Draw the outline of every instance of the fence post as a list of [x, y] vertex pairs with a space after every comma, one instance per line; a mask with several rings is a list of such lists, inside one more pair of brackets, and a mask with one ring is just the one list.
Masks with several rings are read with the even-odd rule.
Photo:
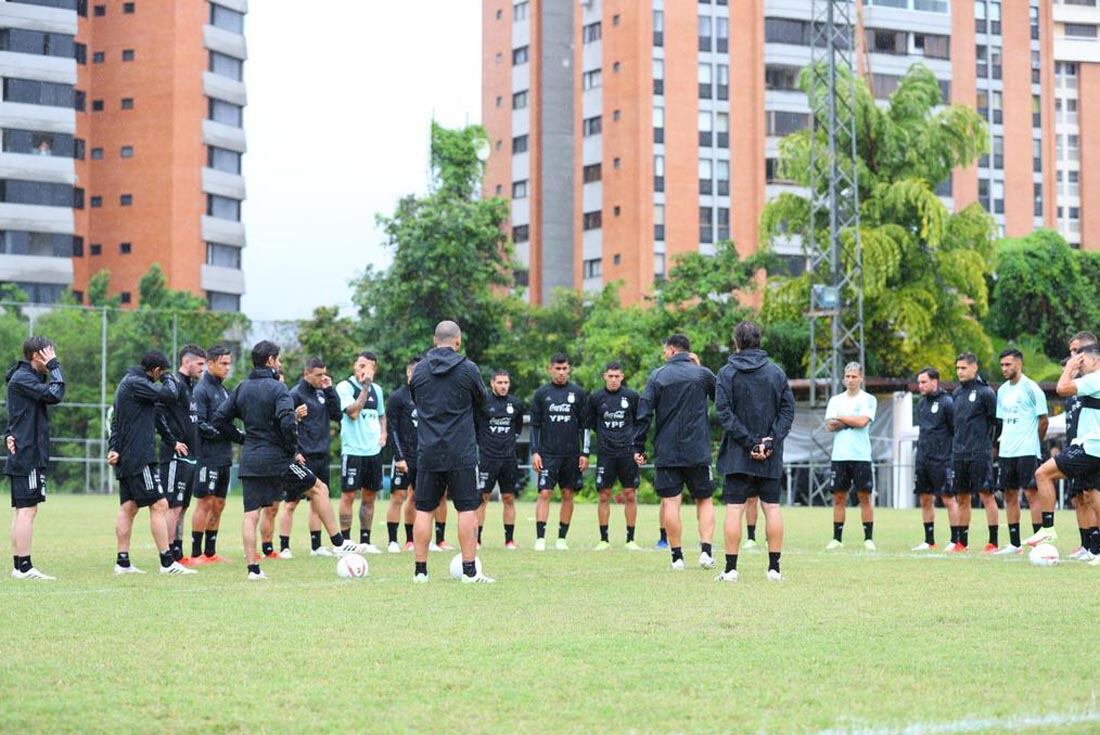
[[101, 371], [100, 402], [101, 424], [100, 447], [100, 485], [101, 491], [105, 489], [109, 494], [110, 490], [107, 469], [107, 443], [104, 439], [109, 429], [107, 425], [107, 368], [108, 352], [107, 348], [108, 336], [108, 327], [107, 308], [103, 307], [101, 311]]
[[172, 320], [172, 351], [169, 359], [170, 365], [176, 360], [176, 356], [178, 353], [178, 312], [173, 311]]

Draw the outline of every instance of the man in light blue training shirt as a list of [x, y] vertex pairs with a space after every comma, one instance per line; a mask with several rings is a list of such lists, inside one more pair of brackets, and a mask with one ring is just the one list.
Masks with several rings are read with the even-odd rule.
[[358, 355], [354, 364], [353, 375], [339, 383], [336, 388], [342, 414], [340, 430], [341, 444], [341, 496], [339, 513], [341, 529], [349, 538], [356, 492], [362, 493], [359, 514], [361, 543], [366, 545], [366, 553], [381, 553], [371, 542], [371, 530], [377, 493], [382, 489], [383, 472], [381, 450], [386, 442], [387, 432], [382, 388], [372, 381], [377, 371], [377, 356], [366, 350]]
[[864, 545], [867, 550], [874, 551], [873, 532], [873, 508], [871, 495], [873, 490], [873, 476], [870, 428], [877, 411], [877, 402], [874, 397], [862, 390], [863, 368], [858, 362], [852, 362], [845, 367], [843, 380], [847, 391], [831, 398], [826, 408], [826, 428], [834, 434], [832, 453], [832, 490], [834, 498], [834, 536], [825, 549], [834, 550], [842, 548], [842, 538], [849, 490], [855, 490], [858, 496], [865, 538]]

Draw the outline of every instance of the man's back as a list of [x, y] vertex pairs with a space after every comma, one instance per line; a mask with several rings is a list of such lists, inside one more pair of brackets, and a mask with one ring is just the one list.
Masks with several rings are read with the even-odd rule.
[[666, 363], [652, 372], [639, 402], [638, 417], [640, 436], [636, 437], [636, 449], [640, 452], [644, 446], [645, 434], [651, 419], [656, 423], [654, 441], [654, 465], [670, 467], [686, 467], [709, 465], [711, 460], [708, 403], [715, 396], [715, 376], [710, 370], [695, 363], [689, 354], [680, 352], [671, 356]]
[[429, 351], [424, 359], [416, 365], [409, 387], [417, 409], [418, 465], [420, 470], [435, 471], [462, 469], [476, 466], [478, 457], [474, 416], [486, 398], [486, 390], [476, 365], [451, 348], [437, 347]]
[[[723, 474], [740, 474], [760, 477], [779, 478], [782, 473], [782, 462], [784, 443], [793, 423], [795, 409], [793, 396], [785, 373], [760, 349], [747, 349], [731, 355], [718, 374], [716, 406], [719, 422], [723, 425], [724, 433], [718, 459], [718, 469]], [[772, 437], [772, 456], [763, 460], [752, 459], [751, 453], [755, 444], [766, 437]]]
[[129, 369], [116, 389], [112, 419], [110, 448], [120, 454], [116, 469], [117, 477], [130, 477], [140, 473], [149, 465], [157, 462], [157, 450], [155, 442], [156, 416], [156, 403], [161, 402], [173, 402], [177, 395], [177, 388], [174, 380], [170, 378], [159, 384], [152, 381], [141, 367], [134, 367]]
[[296, 448], [296, 430], [293, 403], [287, 387], [275, 379], [275, 372], [269, 368], [254, 368], [246, 380], [242, 381], [216, 413], [215, 425], [222, 430], [235, 418], [241, 418], [245, 428], [240, 467], [240, 476], [279, 476], [293, 459]]

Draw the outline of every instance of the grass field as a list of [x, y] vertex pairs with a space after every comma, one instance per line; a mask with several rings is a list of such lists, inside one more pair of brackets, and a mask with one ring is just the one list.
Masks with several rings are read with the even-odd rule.
[[[449, 579], [446, 554], [433, 554], [430, 585], [413, 586], [411, 554], [371, 556], [368, 580], [339, 581], [331, 559], [310, 558], [302, 512], [294, 541], [299, 559], [265, 563], [270, 582], [247, 583], [239, 544], [240, 498], [231, 497], [219, 548], [236, 562], [187, 577], [160, 577], [144, 514], [135, 530], [134, 561], [153, 575], [113, 577], [115, 500], [106, 497], [52, 496], [39, 515], [34, 563], [60, 579], [52, 583], [0, 582], [0, 692], [0, 732], [415, 733], [909, 733], [1100, 733], [1099, 679], [1100, 570], [1071, 562], [1046, 570], [1017, 559], [918, 557], [907, 550], [921, 538], [917, 511], [880, 511], [875, 523], [879, 553], [820, 551], [832, 532], [828, 508], [789, 510], [783, 583], [765, 582], [766, 554], [742, 554], [740, 583], [720, 585], [688, 555], [688, 571], [671, 573], [666, 552], [628, 553], [621, 549], [623, 526], [619, 508], [612, 519], [613, 551], [588, 552], [598, 538], [594, 506], [578, 506], [567, 552], [533, 553], [533, 505], [520, 505], [517, 552], [503, 551], [499, 505], [492, 505], [481, 558], [499, 584], [466, 586]], [[656, 508], [643, 507], [638, 540], [649, 547], [656, 540]], [[1071, 513], [1058, 514], [1063, 554], [1077, 538]], [[694, 514], [686, 509], [685, 549], [695, 548]], [[859, 520], [850, 512], [847, 540], [859, 547]], [[984, 544], [984, 528], [971, 533]], [[385, 539], [384, 521], [374, 531]]]

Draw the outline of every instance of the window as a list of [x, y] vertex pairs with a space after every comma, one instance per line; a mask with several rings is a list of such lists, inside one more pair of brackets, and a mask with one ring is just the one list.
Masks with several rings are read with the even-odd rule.
[[120, 158], [129, 158], [133, 157], [134, 150], [132, 146], [122, 146], [120, 149]]
[[128, 304], [132, 302], [132, 296], [131, 292], [127, 291], [120, 292], [120, 302], [124, 304]]
[[90, 254], [92, 256], [97, 256], [101, 255], [102, 249], [102, 244], [91, 244], [89, 248]]
[[653, 91], [653, 95], [664, 95], [664, 63], [663, 59], [653, 59], [652, 63]]
[[131, 206], [132, 204], [133, 198], [132, 194], [120, 194], [120, 206]]
[[865, 32], [865, 42], [868, 51], [872, 52], [897, 55], [908, 55], [908, 32], [883, 29], [875, 29], [867, 28]]
[[101, 51], [93, 53], [92, 61], [96, 64], [105, 62], [105, 52]]
[[103, 148], [92, 148], [90, 154], [91, 160], [101, 160], [103, 157]]
[[782, 18], [765, 18], [765, 40], [769, 43], [781, 43], [799, 45], [809, 45], [809, 22]]
[[657, 241], [664, 241], [666, 236], [665, 227], [665, 206], [662, 204], [654, 204], [654, 239]]
[[663, 192], [665, 189], [665, 159], [663, 155], [654, 155], [654, 190], [657, 192]]
[[530, 3], [527, 1], [514, 4], [513, 9], [513, 22], [515, 22], [527, 19], [529, 13]]
[[595, 69], [583, 73], [582, 78], [583, 89], [588, 90], [600, 87], [602, 83], [602, 73], [600, 69]]
[[239, 200], [212, 194], [207, 194], [207, 215], [212, 217], [236, 221], [240, 221], [241, 215], [241, 203]]
[[765, 68], [765, 85], [767, 90], [795, 91], [799, 89], [798, 82], [801, 68], [796, 66], [767, 64]]
[[523, 91], [517, 92], [512, 95], [512, 109], [525, 109], [528, 105], [528, 91]]
[[57, 157], [76, 157], [77, 150], [73, 136], [61, 133], [44, 132], [14, 129], [4, 129], [2, 137], [2, 151], [8, 153], [18, 153]]
[[135, 2], [123, 2], [123, 14], [135, 14]]
[[83, 43], [74, 43], [74, 50], [73, 54], [77, 63], [83, 65], [87, 63], [87, 46]]
[[699, 145], [705, 147], [711, 147], [713, 138], [713, 122], [712, 113], [707, 110], [700, 110], [698, 113], [698, 135]]
[[715, 117], [716, 119], [716, 147], [726, 149], [729, 147], [729, 114], [724, 112], [718, 112]]
[[709, 207], [699, 207], [699, 243], [714, 243], [713, 218], [713, 210]]
[[233, 33], [242, 34], [244, 29], [244, 14], [217, 4], [211, 2], [210, 24], [216, 27]]
[[716, 96], [718, 100], [724, 101], [729, 99], [729, 66], [726, 64], [718, 64], [716, 67]]
[[713, 96], [713, 68], [711, 64], [707, 62], [700, 62], [698, 65], [698, 96], [702, 99], [711, 99]]
[[86, 96], [84, 92], [79, 90], [73, 90], [72, 95], [73, 102], [72, 106], [76, 111], [83, 112], [85, 111]]
[[717, 210], [717, 241], [724, 241], [730, 239], [730, 208], [720, 207]]
[[727, 53], [729, 44], [729, 33], [728, 18], [722, 17], [717, 17], [715, 22], [716, 24], [716, 50], [720, 53]]
[[729, 196], [729, 191], [730, 165], [728, 160], [722, 159], [717, 159], [716, 164], [717, 194], [721, 196]]
[[124, 49], [121, 55], [122, 61], [125, 62], [133, 61], [135, 57], [135, 53], [134, 49]]
[[495, 106], [499, 109], [502, 105], [503, 100], [502, 96], [498, 95], [495, 100]]
[[529, 46], [523, 46], [512, 50], [512, 62], [513, 66], [516, 66], [528, 63], [529, 59]]
[[665, 253], [654, 253], [654, 269], [655, 279], [659, 280], [663, 280], [665, 275]]
[[698, 161], [698, 181], [699, 193], [709, 195], [713, 193], [713, 163], [712, 159], [700, 157]]
[[523, 243], [529, 241], [529, 225], [521, 225], [513, 227], [512, 238], [514, 243]]
[[0, 184], [0, 201], [7, 203], [67, 207], [72, 207], [74, 199], [73, 187], [65, 184], [11, 179], [1, 179]]
[[74, 236], [72, 240], [72, 257], [84, 257], [84, 241], [82, 237]]
[[582, 32], [583, 43], [586, 44], [595, 42], [601, 40], [602, 34], [601, 23], [598, 21], [584, 26]]
[[520, 180], [512, 183], [512, 199], [523, 199], [527, 197], [528, 189], [528, 180]]
[[238, 152], [213, 146], [208, 146], [208, 167], [217, 170], [233, 174], [241, 174], [241, 161], [242, 155]]
[[616, 108], [613, 112], [612, 117], [613, 121], [619, 121], [621, 118], [621, 110], [617, 109]]
[[512, 138], [512, 153], [515, 154], [523, 153], [528, 151], [528, 134], [517, 136]]
[[896, 75], [882, 74], [873, 73], [871, 76], [871, 86], [875, 99], [886, 99], [900, 86], [901, 77]]
[[122, 98], [120, 104], [121, 110], [132, 110], [134, 107], [134, 102], [133, 98]]
[[591, 212], [587, 212], [583, 214], [583, 229], [587, 231], [588, 230], [600, 229], [602, 226], [602, 211], [598, 210]]
[[810, 114], [784, 111], [766, 111], [767, 136], [784, 136], [809, 127], [810, 123]]
[[663, 47], [664, 23], [664, 15], [662, 10], [653, 10], [653, 46], [658, 47]]
[[583, 268], [583, 276], [585, 279], [596, 278], [600, 278], [602, 274], [602, 259], [599, 258], [584, 260], [582, 264]]
[[602, 177], [602, 167], [600, 163], [585, 165], [582, 172], [583, 183], [593, 183], [601, 181]]
[[927, 58], [950, 59], [950, 37], [943, 35], [915, 33], [913, 37], [916, 50]]
[[218, 243], [208, 242], [206, 245], [206, 265], [229, 268], [237, 270], [241, 269], [241, 250], [240, 248]]
[[4, 101], [82, 109], [84, 100], [81, 95], [79, 106], [76, 104], [77, 98], [71, 85], [22, 79], [6, 76], [3, 80], [3, 97]]
[[613, 207], [613, 214], [615, 217], [619, 217], [621, 213], [621, 208], [618, 204]]
[[92, 112], [104, 111], [104, 100], [92, 100]]
[[106, 5], [94, 5], [93, 8], [93, 15], [96, 17], [102, 17], [106, 15]]
[[655, 106], [653, 109], [652, 122], [654, 130], [654, 143], [664, 143], [664, 135], [665, 111], [663, 107]]
[[73, 191], [73, 208], [80, 210], [84, 209], [84, 198], [85, 192], [83, 188], [75, 187]]
[[215, 74], [228, 77], [238, 81], [243, 81], [243, 61], [234, 57], [214, 51], [210, 51], [209, 58], [209, 71]]
[[1069, 23], [1064, 23], [1064, 33], [1067, 38], [1088, 38], [1093, 39], [1097, 38], [1097, 26], [1093, 24]]
[[132, 243], [127, 242], [123, 242], [119, 244], [119, 251], [121, 255], [126, 255], [132, 253]]
[[712, 48], [712, 18], [705, 15], [698, 18], [698, 51], [710, 52]]
[[1038, 217], [1042, 217], [1043, 211], [1042, 184], [1039, 182], [1034, 182], [1034, 201], [1033, 216]]
[[598, 135], [602, 132], [602, 123], [600, 116], [583, 119], [583, 133], [584, 137], [588, 137]]
[[27, 255], [43, 257], [81, 257], [83, 253], [83, 239], [69, 235], [15, 230], [0, 230], [0, 254], [21, 255]]
[[208, 117], [213, 121], [237, 127], [241, 127], [243, 122], [243, 107], [231, 103], [216, 99], [210, 97]]
[[98, 208], [102, 207], [102, 196], [90, 196], [90, 207], [94, 208]]

